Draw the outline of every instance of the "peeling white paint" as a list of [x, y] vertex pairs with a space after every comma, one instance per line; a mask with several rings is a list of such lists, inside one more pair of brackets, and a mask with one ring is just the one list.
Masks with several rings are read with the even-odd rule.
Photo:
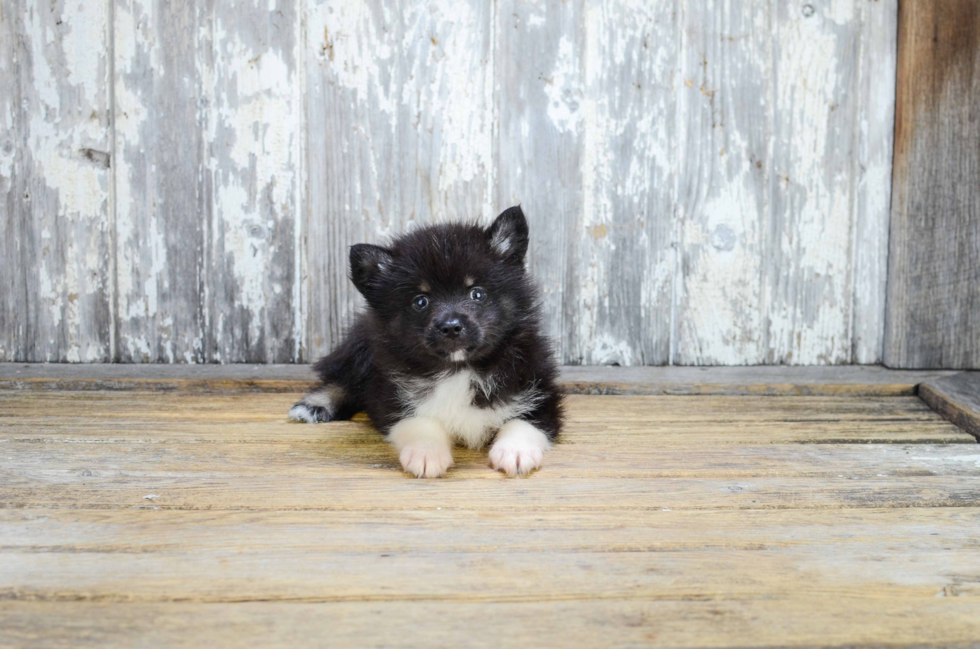
[[548, 98], [548, 115], [559, 131], [577, 131], [580, 127], [583, 117], [582, 103], [584, 98], [580, 60], [574, 51], [571, 40], [566, 36], [562, 36], [558, 48], [557, 57], [549, 78], [545, 80], [545, 92]]
[[[713, 364], [734, 365], [757, 362], [764, 357], [762, 320], [763, 314], [753, 305], [760, 305], [761, 289], [759, 249], [754, 243], [758, 237], [758, 221], [750, 216], [764, 213], [751, 188], [739, 182], [716, 187], [716, 194], [705, 199], [700, 208], [700, 218], [683, 220], [681, 238], [687, 250], [697, 250], [696, 257], [689, 260], [690, 272], [679, 289], [684, 292], [677, 298], [687, 305], [680, 323], [681, 335], [693, 348], [682, 352], [682, 361], [694, 357]], [[735, 236], [731, 250], [719, 249], [712, 239], [719, 228], [726, 228]]]
[[[535, 211], [536, 226], [564, 228], [531, 256], [561, 263], [558, 269], [534, 268], [547, 276], [546, 311], [556, 317], [565, 361], [640, 363], [669, 335], [679, 363], [833, 363], [881, 359], [893, 107], [895, 0], [868, 3], [846, 0], [803, 11], [798, 6], [738, 6], [721, 16], [715, 4], [630, 1], [562, 8], [522, 6], [523, 22], [501, 5], [443, 0], [400, 8], [387, 2], [307, 3], [300, 18], [287, 25], [276, 0], [238, 0], [197, 15], [188, 78], [174, 77], [167, 65], [174, 44], [160, 40], [166, 11], [154, 0], [125, 0], [113, 4], [115, 151], [109, 172], [81, 156], [84, 149], [107, 153], [107, 64], [108, 15], [106, 3], [57, 5], [56, 16], [29, 7], [24, 14], [32, 77], [26, 85], [28, 124], [15, 126], [14, 106], [3, 103], [0, 124], [24, 130], [39, 187], [58, 208], [36, 213], [42, 358], [79, 362], [104, 358], [105, 345], [93, 343], [95, 304], [114, 280], [118, 285], [119, 346], [136, 360], [240, 360], [241, 345], [258, 343], [283, 304], [290, 304], [295, 358], [339, 334], [359, 300], [344, 279], [346, 245], [402, 232], [407, 225], [460, 216], [489, 218], [515, 190], [500, 183], [502, 164], [527, 188], [557, 173], [560, 196], [547, 196], [555, 212]], [[188, 331], [180, 316], [194, 320], [171, 286], [173, 233], [160, 217], [174, 197], [158, 194], [171, 172], [155, 150], [154, 128], [169, 87], [199, 98], [194, 129], [202, 129], [205, 160], [195, 192], [210, 191], [211, 221], [178, 236], [200, 242], [206, 259], [177, 282], [203, 288], [203, 323]], [[500, 159], [499, 85], [515, 82], [496, 75], [502, 32], [516, 27], [547, 43], [549, 53], [520, 67], [534, 93], [509, 135], [529, 143], [553, 128], [555, 160], [529, 155]], [[118, 276], [105, 277], [109, 174], [114, 174]], [[0, 143], [0, 178], [15, 174], [16, 150]], [[636, 263], [636, 286], [621, 263], [626, 255]], [[274, 273], [277, 263], [293, 269], [293, 283]], [[326, 266], [311, 258], [329, 248]]]
[[[412, 73], [431, 80], [427, 90], [432, 96], [431, 101], [434, 108], [431, 124], [440, 131], [438, 190], [449, 195], [462, 184], [479, 180], [490, 175], [493, 162], [491, 113], [485, 110], [473, 110], [474, 106], [482, 106], [487, 100], [487, 87], [492, 81], [488, 70], [483, 69], [480, 74], [474, 74], [474, 61], [464, 53], [480, 52], [483, 46], [481, 39], [479, 5], [449, 0], [430, 5], [430, 11], [437, 22], [436, 31], [444, 36], [438, 45], [432, 44], [428, 62], [417, 61]], [[482, 216], [489, 216], [492, 206], [486, 203]], [[482, 214], [465, 215], [472, 218]]]
[[[778, 148], [773, 158], [783, 177], [777, 180], [778, 210], [773, 217], [783, 220], [782, 239], [770, 243], [780, 247], [782, 258], [793, 263], [789, 276], [796, 294], [777, 291], [780, 282], [767, 282], [770, 361], [787, 361], [800, 364], [842, 363], [850, 360], [850, 343], [852, 200], [848, 162], [853, 132], [831, 131], [831, 126], [848, 120], [836, 120], [835, 109], [851, 92], [839, 75], [841, 69], [853, 67], [845, 57], [849, 50], [845, 41], [848, 30], [827, 21], [812, 21], [792, 15], [781, 22], [777, 47], [775, 84]], [[834, 19], [848, 20], [853, 2], [834, 3]]]
[[[569, 67], [558, 77], [583, 79], [577, 133], [582, 143], [582, 214], [571, 235], [579, 243], [568, 262], [577, 277], [572, 292], [551, 299], [574, 300], [576, 316], [570, 320], [572, 334], [565, 355], [577, 362], [635, 364], [666, 361], [666, 345], [658, 344], [656, 330], [669, 331], [668, 324], [659, 322], [669, 310], [674, 263], [666, 221], [671, 217], [673, 161], [670, 126], [672, 105], [669, 86], [675, 54], [673, 40], [650, 38], [659, 25], [671, 24], [672, 6], [666, 2], [638, 2], [586, 6], [584, 18], [584, 49], [575, 69]], [[556, 70], [569, 63], [568, 40], [559, 43]], [[563, 115], [553, 115], [554, 97], [550, 97], [549, 114], [559, 131], [569, 124]], [[619, 263], [625, 255], [636, 256], [636, 266], [623, 268]]]
[[618, 340], [607, 334], [600, 334], [592, 341], [593, 345], [590, 351], [590, 360], [592, 364], [607, 365], [615, 363], [624, 366], [630, 366], [638, 364], [629, 341]]
[[337, 84], [355, 91], [359, 101], [369, 103], [373, 108], [389, 115], [393, 121], [396, 103], [395, 97], [386, 91], [381, 77], [392, 65], [395, 52], [391, 44], [378, 33], [375, 19], [368, 2], [358, 1], [331, 4], [318, 4], [309, 15], [308, 31], [314, 51], [319, 50], [318, 60], [329, 61], [332, 78]]
[[897, 0], [881, 0], [874, 3], [865, 3], [860, 7], [862, 29], [859, 48], [860, 58], [856, 61], [858, 80], [858, 108], [856, 114], [859, 126], [855, 171], [858, 175], [855, 193], [855, 225], [852, 235], [853, 267], [852, 345], [854, 352], [853, 361], [859, 363], [878, 363], [882, 361], [884, 344], [884, 323], [892, 170], [896, 75], [888, 72], [896, 68], [897, 34]]
[[[36, 264], [37, 284], [26, 286], [38, 308], [32, 328], [0, 333], [14, 343], [18, 359], [81, 362], [81, 347], [94, 348], [98, 359], [104, 358], [108, 341], [102, 337], [107, 308], [101, 247], [107, 235], [108, 211], [108, 171], [84, 158], [83, 150], [104, 151], [107, 147], [106, 50], [98, 45], [107, 41], [106, 5], [54, 5], [43, 10], [28, 6], [21, 15], [25, 29], [20, 45], [28, 50], [19, 69], [26, 75], [24, 79], [3, 78], [3, 82], [20, 83], [21, 113], [28, 121], [16, 124], [11, 103], [5, 106], [4, 121], [12, 136], [26, 139], [26, 151], [12, 141], [0, 140], [0, 185], [7, 189], [6, 179], [21, 173], [27, 181], [25, 194], [16, 197], [15, 211], [25, 213], [20, 225], [35, 232], [17, 240], [18, 249], [32, 239], [37, 251], [34, 259], [11, 262]], [[28, 304], [14, 305], [14, 311], [27, 318], [22, 310]], [[0, 299], [15, 299], [20, 291]], [[19, 169], [13, 166], [20, 152]]]
[[217, 143], [210, 164], [213, 170], [215, 221], [221, 225], [215, 230], [216, 241], [212, 243], [216, 260], [222, 264], [221, 254], [231, 256], [233, 277], [221, 279], [235, 283], [237, 301], [228, 308], [243, 308], [250, 313], [247, 340], [258, 341], [263, 334], [270, 306], [269, 296], [274, 293], [267, 279], [276, 251], [273, 234], [279, 219], [296, 219], [296, 207], [298, 140], [294, 87], [298, 80], [281, 53], [269, 48], [256, 50], [220, 18], [215, 21], [215, 41], [218, 45], [215, 76], [220, 85], [216, 97], [210, 138]]

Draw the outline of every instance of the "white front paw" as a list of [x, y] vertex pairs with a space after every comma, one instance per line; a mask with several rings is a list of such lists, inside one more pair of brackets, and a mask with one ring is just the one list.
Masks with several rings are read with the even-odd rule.
[[522, 420], [511, 420], [501, 428], [489, 453], [489, 458], [492, 468], [503, 472], [510, 476], [525, 475], [541, 467], [544, 451], [550, 448], [550, 443], [546, 435], [531, 424]]
[[438, 422], [429, 418], [416, 417], [402, 420], [393, 426], [387, 437], [399, 452], [399, 459], [405, 471], [421, 478], [435, 478], [444, 476], [453, 463], [449, 436]]
[[414, 475], [419, 478], [434, 478], [443, 477], [454, 462], [450, 449], [446, 447], [430, 447], [423, 444], [410, 444], [401, 449], [399, 459], [405, 471]]

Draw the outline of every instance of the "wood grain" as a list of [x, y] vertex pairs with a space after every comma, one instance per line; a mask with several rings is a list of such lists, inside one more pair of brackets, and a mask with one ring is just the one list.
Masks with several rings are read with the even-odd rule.
[[492, 83], [491, 3], [451, 0], [420, 4], [395, 0], [359, 0], [338, 5], [326, 1], [308, 2], [306, 15], [307, 47], [307, 137], [310, 202], [305, 230], [308, 260], [309, 304], [305, 360], [314, 359], [332, 349], [348, 325], [361, 300], [348, 278], [348, 247], [359, 242], [379, 243], [416, 225], [456, 218], [475, 220], [495, 215], [490, 195], [492, 167]]
[[980, 9], [973, 0], [959, 0], [938, 4], [921, 0], [900, 3], [895, 152], [889, 262], [885, 363], [894, 367], [980, 368], [980, 209], [980, 129], [977, 118], [980, 100]]
[[[898, 648], [932, 646], [971, 648], [979, 631], [975, 598], [853, 598], [830, 594], [805, 598], [730, 600], [647, 600], [519, 603], [453, 602], [367, 602], [322, 604], [280, 603], [201, 604], [197, 603], [138, 604], [0, 602], [0, 639], [9, 645], [49, 648], [80, 647], [183, 646], [222, 649], [257, 643], [267, 646], [362, 647], [408, 647], [420, 645], [451, 649], [461, 646], [484, 648], [533, 646], [543, 641], [569, 647], [730, 647], [791, 645], [817, 647], [876, 647], [884, 640]], [[490, 620], [494, 632], [481, 631]]]
[[111, 271], [112, 189], [110, 118], [111, 103], [109, 42], [112, 35], [106, 3], [49, 2], [42, 5], [14, 0], [0, 2], [0, 222], [3, 232], [0, 243], [0, 361], [104, 362], [112, 359]]
[[[885, 399], [705, 397], [694, 410], [687, 397], [569, 397], [569, 420], [561, 443], [549, 454], [548, 465], [532, 481], [508, 480], [487, 469], [485, 452], [456, 450], [457, 465], [445, 482], [404, 480], [391, 447], [362, 419], [314, 427], [287, 423], [282, 415], [298, 395], [216, 395], [116, 393], [42, 393], [0, 392], [0, 436], [7, 456], [0, 500], [10, 506], [206, 509], [293, 509], [308, 510], [477, 508], [484, 511], [559, 509], [813, 509], [863, 507], [939, 507], [974, 503], [979, 493], [969, 481], [948, 479], [976, 472], [970, 449], [976, 440], [942, 419], [916, 398]], [[955, 445], [937, 454], [936, 443]]]
[[457, 217], [485, 222], [504, 207], [521, 202], [531, 222], [530, 270], [541, 286], [545, 326], [564, 364], [811, 364], [872, 363], [881, 361], [891, 149], [896, 0], [785, 5], [774, 2], [579, 0], [555, 4], [380, 0], [281, 2], [195, 0], [175, 8], [159, 0], [118, 0], [82, 11], [57, 2], [47, 15], [18, 0], [3, 0], [4, 62], [0, 74], [18, 93], [6, 93], [0, 169], [8, 236], [0, 276], [0, 360], [155, 362], [310, 362], [337, 343], [362, 302], [347, 279], [347, 248], [356, 242], [380, 242], [421, 224]]
[[[865, 287], [854, 285], [851, 239], [855, 220], [855, 187], [862, 181], [855, 149], [859, 126], [868, 109], [858, 103], [862, 95], [855, 92], [858, 76], [856, 64], [862, 30], [860, 7], [869, 3], [858, 1], [808, 4], [778, 3], [773, 16], [774, 93], [771, 214], [766, 227], [767, 252], [764, 273], [767, 322], [765, 351], [767, 363], [833, 364], [852, 361], [851, 318], [855, 291]], [[862, 240], [853, 245], [878, 244]], [[884, 209], [876, 217], [885, 220]]]
[[116, 167], [118, 259], [118, 360], [129, 362], [279, 362], [295, 360], [298, 352], [297, 218], [299, 195], [300, 115], [298, 80], [299, 18], [291, 8], [246, 1], [216, 5], [206, 1], [182, 4], [175, 12], [166, 3], [118, 1], [115, 6], [115, 71], [116, 146], [121, 161]]
[[213, 214], [206, 236], [208, 249], [205, 296], [207, 302], [210, 339], [207, 362], [283, 363], [297, 360], [302, 341], [303, 329], [298, 283], [301, 198], [300, 160], [303, 131], [301, 120], [302, 94], [300, 60], [300, 16], [297, 3], [260, 0], [240, 0], [214, 3], [212, 18], [213, 70], [203, 70], [212, 102], [207, 111], [207, 173], [212, 176]]
[[326, 646], [477, 645], [535, 644], [542, 636], [568, 646], [668, 645], [673, 646], [908, 646], [964, 643], [975, 636], [980, 566], [975, 548], [980, 521], [979, 461], [974, 439], [943, 420], [918, 398], [569, 396], [567, 429], [541, 470], [526, 479], [508, 479], [486, 467], [485, 451], [456, 450], [457, 465], [444, 480], [412, 480], [401, 471], [391, 448], [363, 419], [316, 426], [285, 423], [282, 414], [297, 395], [269, 393], [56, 392], [0, 390], [0, 646], [166, 645], [293, 644], [311, 636]]
[[[254, 553], [281, 551], [285, 553], [416, 553], [423, 547], [428, 553], [493, 551], [522, 552], [646, 552], [662, 554], [679, 551], [717, 556], [727, 551], [782, 554], [808, 553], [833, 543], [849, 550], [877, 547], [887, 555], [902, 541], [935, 549], [944, 543], [959, 550], [970, 547], [980, 514], [973, 508], [954, 507], [925, 509], [886, 509], [711, 511], [633, 510], [626, 525], [620, 512], [601, 511], [515, 511], [493, 516], [475, 509], [406, 511], [399, 510], [315, 512], [293, 511], [232, 511], [53, 509], [0, 509], [0, 527], [5, 532], [1, 552], [78, 554], [223, 552], [233, 547]], [[894, 575], [886, 575], [885, 581], [896, 581]]]
[[928, 405], [945, 418], [980, 440], [980, 373], [962, 373], [957, 375], [930, 380], [920, 386], [919, 395]]
[[[124, 553], [114, 548], [82, 552], [60, 546], [55, 552], [4, 550], [2, 556], [10, 566], [4, 576], [18, 586], [0, 589], [2, 599], [53, 601], [195, 601], [199, 602], [296, 601], [347, 602], [384, 601], [531, 602], [543, 601], [697, 599], [746, 600], [762, 592], [774, 598], [818, 596], [833, 593], [843, 598], [934, 598], [946, 582], [960, 582], [959, 596], [976, 598], [980, 593], [975, 577], [980, 558], [968, 541], [911, 538], [902, 541], [917, 548], [914, 562], [894, 542], [852, 541], [782, 548], [748, 549], [725, 547], [723, 551], [673, 549], [666, 551], [617, 552], [605, 546], [598, 551], [512, 550], [492, 542], [467, 551], [412, 544], [408, 549], [350, 551], [280, 547], [253, 549], [246, 538], [231, 534], [228, 539], [233, 548], [139, 549]], [[833, 550], [844, 550], [848, 556], [829, 566], [821, 558]]]
[[[565, 366], [560, 368], [559, 382], [567, 392], [574, 394], [673, 395], [865, 396], [913, 396], [920, 383], [955, 374], [955, 371], [925, 371], [891, 370], [878, 366], [839, 366], [805, 367], [780, 366], [730, 367], [597, 367]], [[74, 390], [247, 391], [296, 392], [309, 389], [315, 379], [311, 367], [301, 365], [238, 365], [94, 364], [89, 365], [0, 363], [0, 389]]]
[[162, 1], [113, 0], [115, 148], [117, 161], [114, 166], [116, 257], [116, 347], [113, 360], [128, 362], [206, 362], [209, 358], [209, 314], [206, 300], [208, 263], [206, 237], [213, 223], [212, 178], [207, 172], [209, 112], [214, 96], [208, 81], [213, 68], [210, 2], [187, 2], [173, 7]]
[[859, 177], [854, 189], [854, 221], [852, 235], [855, 243], [852, 257], [853, 305], [851, 319], [851, 361], [855, 363], [879, 363], [883, 359], [889, 227], [889, 212], [892, 194], [892, 169], [895, 114], [895, 76], [897, 49], [897, 22], [898, 0], [878, 0], [858, 3], [857, 9], [861, 16], [862, 30], [857, 48], [854, 77], [856, 87], [851, 91], [857, 95], [855, 119], [858, 127], [853, 152]]
[[683, 364], [826, 364], [879, 361], [881, 354], [888, 178], [890, 159], [890, 113], [882, 98], [890, 96], [887, 71], [893, 64], [895, 3], [840, 2], [819, 4], [697, 2], [684, 5], [681, 77], [677, 111], [680, 116], [678, 231], [680, 257], [673, 362]]
[[772, 8], [769, 3], [717, 3], [706, 1], [687, 4], [682, 11], [682, 50], [677, 112], [681, 124], [679, 154], [677, 234], [680, 257], [672, 360], [679, 364], [758, 364], [766, 360], [763, 259], [766, 248], [766, 227], [771, 201], [769, 185], [773, 111]]
[[673, 3], [573, 2], [544, 6], [506, 2], [497, 11], [495, 67], [498, 129], [496, 144], [497, 200], [500, 205], [520, 203], [531, 221], [530, 270], [542, 287], [544, 320], [564, 362], [575, 364], [662, 364], [669, 361], [670, 322], [674, 269], [672, 222], [675, 171], [670, 164], [675, 135], [672, 89], [675, 78], [677, 28]]
[[529, 269], [541, 288], [543, 321], [546, 333], [554, 342], [559, 359], [571, 357], [568, 333], [573, 323], [567, 322], [566, 299], [574, 295], [578, 283], [569, 266], [568, 252], [580, 226], [584, 207], [582, 166], [584, 139], [581, 129], [585, 83], [583, 1], [540, 4], [502, 0], [496, 13], [494, 71], [495, 108], [498, 135], [495, 144], [495, 201], [501, 205], [520, 203], [530, 222]]

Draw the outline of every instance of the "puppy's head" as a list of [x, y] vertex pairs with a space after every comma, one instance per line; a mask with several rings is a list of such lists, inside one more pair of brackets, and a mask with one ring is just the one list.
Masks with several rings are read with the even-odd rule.
[[500, 214], [489, 228], [466, 224], [448, 224], [426, 227], [400, 237], [387, 247], [364, 244], [354, 245], [350, 251], [351, 279], [378, 318], [393, 352], [426, 365], [452, 365], [484, 358], [530, 314], [533, 295], [525, 276], [524, 261], [528, 245], [528, 225], [520, 207], [513, 207]]

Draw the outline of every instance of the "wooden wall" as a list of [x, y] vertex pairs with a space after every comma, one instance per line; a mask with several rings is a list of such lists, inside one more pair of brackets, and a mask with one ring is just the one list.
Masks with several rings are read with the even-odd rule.
[[564, 362], [639, 364], [873, 363], [882, 360], [895, 79], [896, 0], [572, 0], [549, 2], [462, 0], [401, 1], [113, 0], [94, 2], [0, 0], [0, 208], [7, 235], [0, 244], [0, 361], [306, 362], [335, 344], [359, 301], [346, 277], [346, 249], [357, 241], [378, 241], [421, 223], [459, 216], [488, 219], [505, 207], [521, 201], [533, 227], [530, 266], [543, 288], [546, 319]]
[[886, 362], [889, 366], [912, 368], [980, 368], [980, 3], [975, 0], [903, 0], [900, 6], [898, 89], [888, 292]]

